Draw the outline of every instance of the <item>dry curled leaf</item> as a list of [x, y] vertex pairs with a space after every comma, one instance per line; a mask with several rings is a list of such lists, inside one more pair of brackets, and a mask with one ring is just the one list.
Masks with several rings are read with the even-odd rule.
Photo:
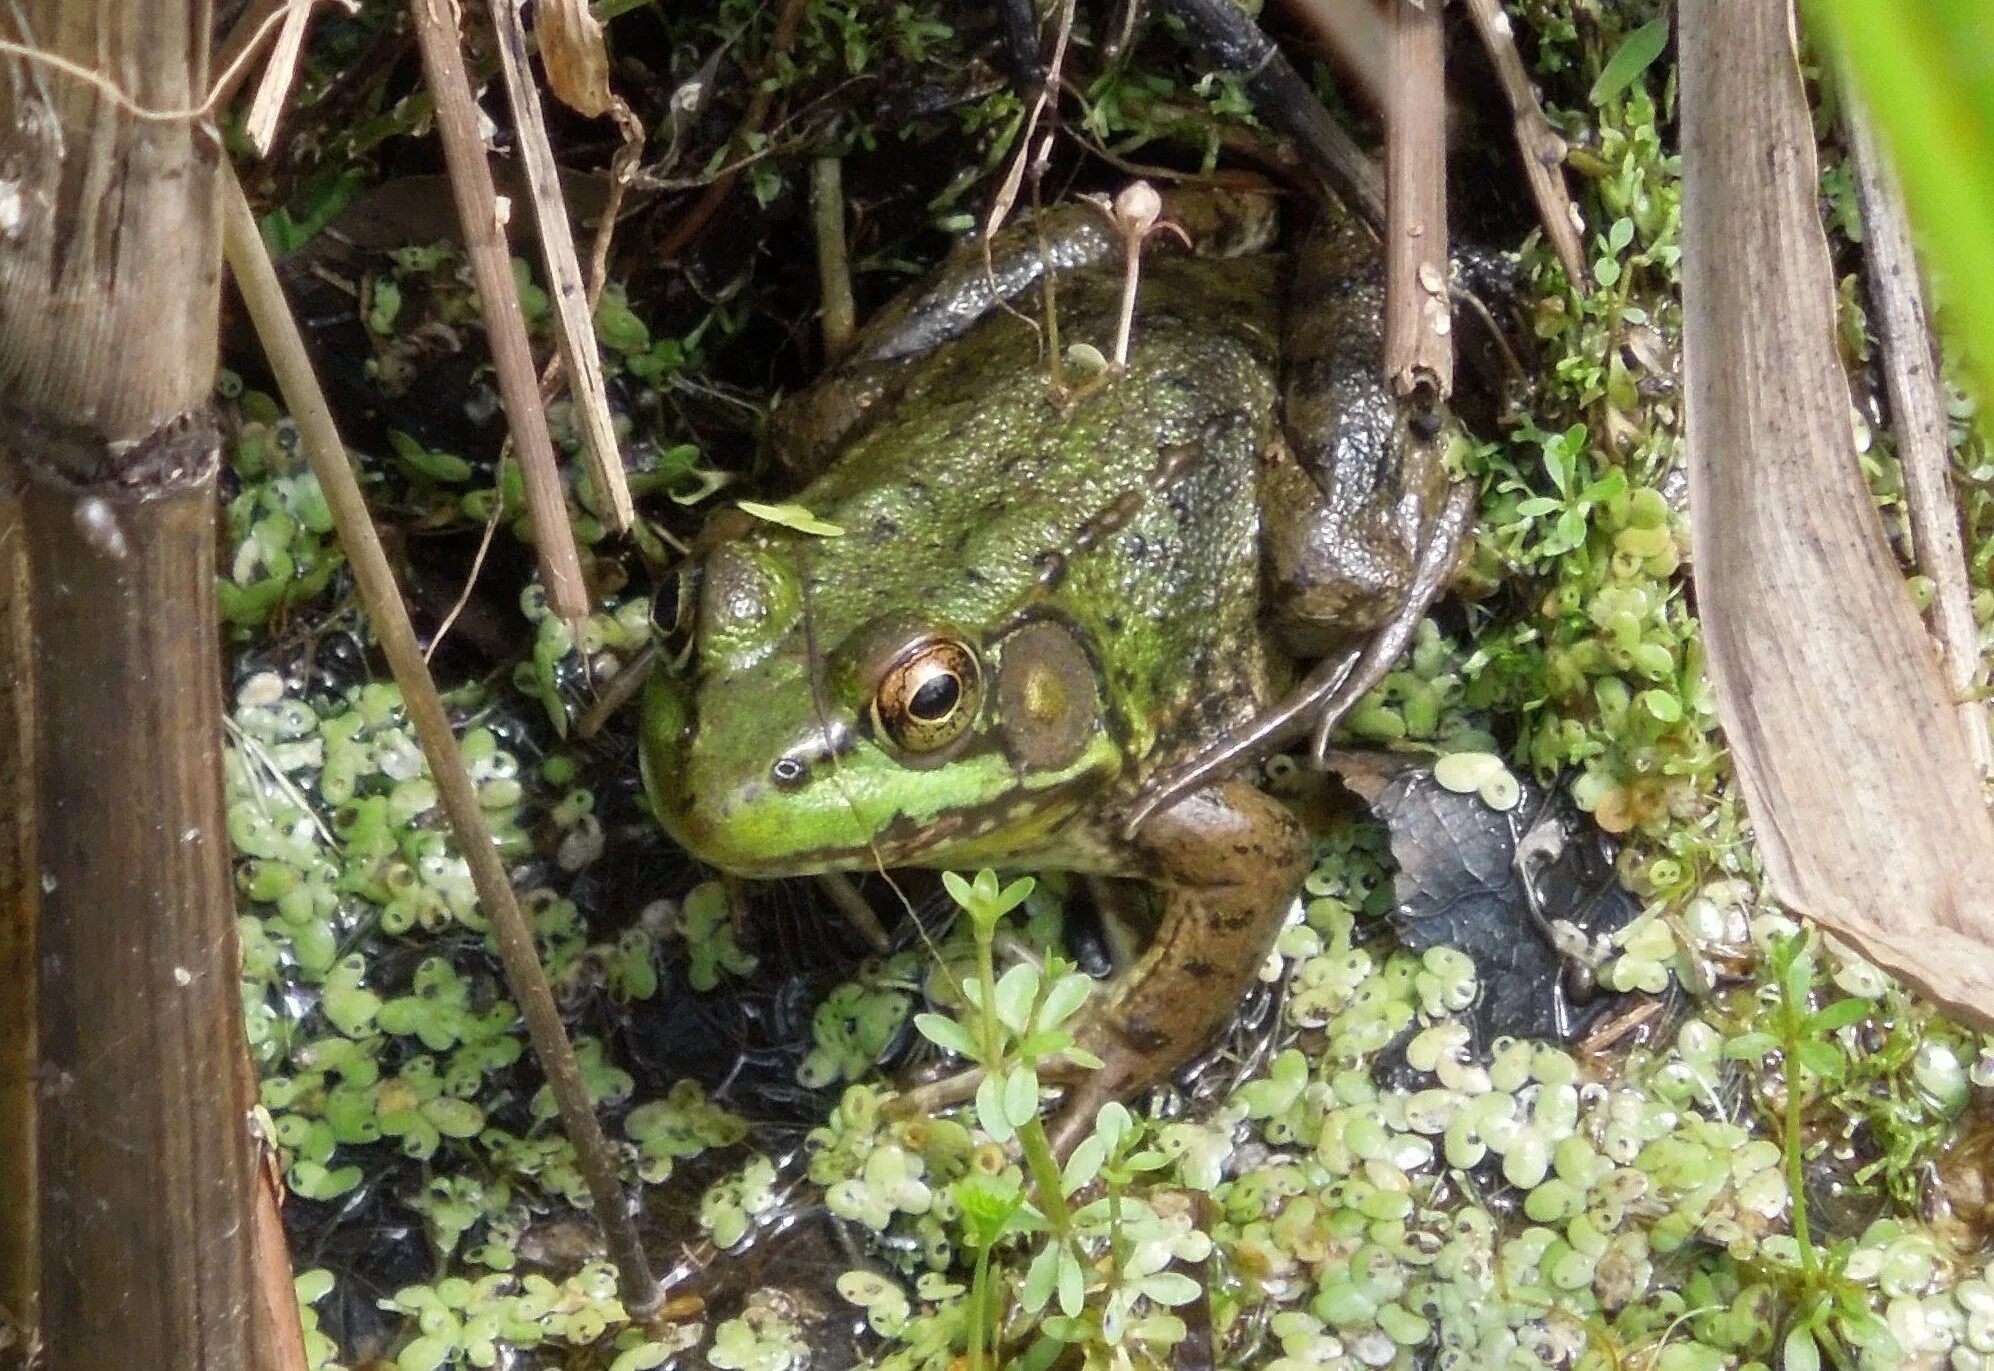
[[1685, 0], [1680, 16], [1684, 148], [1683, 259], [1689, 465], [1696, 587], [1719, 712], [1774, 896], [1826, 926], [1963, 1018], [1994, 1025], [1994, 830], [1952, 701], [1857, 462], [1847, 381], [1835, 356], [1834, 281], [1818, 207], [1814, 141], [1786, 5], [1737, 5], [1718, 0]]
[[535, 28], [549, 87], [559, 100], [588, 117], [599, 117], [609, 112], [614, 101], [609, 82], [609, 62], [602, 28], [583, 0], [540, 0], [535, 7]]

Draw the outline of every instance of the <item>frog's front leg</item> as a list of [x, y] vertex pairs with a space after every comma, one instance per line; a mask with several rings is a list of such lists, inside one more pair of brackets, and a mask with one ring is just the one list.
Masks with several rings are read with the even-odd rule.
[[1242, 782], [1225, 782], [1196, 791], [1148, 819], [1133, 840], [1143, 874], [1161, 893], [1163, 907], [1157, 932], [1137, 963], [1118, 975], [1076, 1028], [1077, 1042], [1104, 1062], [1099, 1070], [1054, 1073], [1069, 1089], [1050, 1134], [1055, 1151], [1063, 1157], [1089, 1131], [1101, 1106], [1164, 1078], [1205, 1046], [1232, 1017], [1265, 960], [1310, 860], [1310, 844], [1300, 824], [1280, 802]]
[[1368, 229], [1348, 214], [1333, 215], [1305, 237], [1298, 251], [1283, 338], [1283, 401], [1286, 450], [1271, 451], [1263, 468], [1265, 594], [1272, 625], [1295, 657], [1319, 658], [1389, 623], [1402, 612], [1449, 487], [1443, 457], [1452, 426], [1442, 414], [1394, 398], [1382, 377], [1384, 283], [1378, 248]]
[[1391, 396], [1382, 378], [1384, 287], [1376, 243], [1362, 224], [1344, 213], [1307, 235], [1298, 252], [1283, 345], [1284, 436], [1263, 455], [1261, 478], [1263, 599], [1270, 626], [1292, 656], [1322, 660], [1286, 697], [1202, 751], [1154, 776], [1124, 817], [1125, 834], [1134, 835], [1154, 816], [1218, 778], [1313, 731], [1317, 765], [1326, 757], [1328, 734], [1405, 651], [1427, 606], [1444, 590], [1474, 515], [1474, 487], [1449, 481], [1443, 456], [1455, 426], [1441, 415], [1421, 412]]

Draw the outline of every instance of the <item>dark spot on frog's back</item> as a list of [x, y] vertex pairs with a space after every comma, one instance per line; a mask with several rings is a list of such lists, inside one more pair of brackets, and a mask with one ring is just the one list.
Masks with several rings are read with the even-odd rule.
[[888, 542], [899, 536], [901, 529], [896, 521], [884, 514], [875, 517], [868, 535], [870, 543], [877, 545]]
[[1153, 1053], [1159, 1051], [1169, 1040], [1168, 1033], [1152, 1025], [1143, 1019], [1133, 1017], [1124, 1021], [1121, 1027], [1121, 1034], [1131, 1046], [1141, 1053]]

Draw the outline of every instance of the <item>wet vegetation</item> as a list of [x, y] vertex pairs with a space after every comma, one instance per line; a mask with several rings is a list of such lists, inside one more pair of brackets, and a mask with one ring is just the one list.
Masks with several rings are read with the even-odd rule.
[[[1616, 874], [1641, 908], [1592, 958], [1613, 1007], [1576, 1043], [1492, 1037], [1476, 1028], [1477, 965], [1465, 952], [1399, 943], [1387, 831], [1351, 805], [1321, 819], [1316, 867], [1237, 1030], [1172, 1088], [1104, 1116], [1061, 1171], [1044, 1149], [1034, 1072], [1093, 983], [1065, 961], [1060, 878], [858, 881], [893, 935], [877, 949], [811, 886], [733, 890], [694, 868], [647, 819], [629, 710], [585, 738], [576, 722], [651, 636], [650, 595], [709, 509], [789, 494], [757, 456], [768, 413], [821, 366], [807, 194], [812, 159], [840, 156], [862, 317], [977, 223], [1025, 125], [990, 6], [721, 2], [610, 6], [616, 82], [651, 132], [643, 184], [625, 203], [596, 320], [643, 523], [629, 539], [606, 538], [585, 480], [569, 496], [599, 610], [577, 632], [545, 609], [460, 252], [452, 244], [409, 41], [392, 6], [322, 23], [280, 154], [249, 183], [290, 278], [459, 723], [466, 754], [673, 1291], [658, 1320], [630, 1321], [586, 1219], [587, 1194], [530, 1057], [420, 753], [367, 639], [316, 484], [246, 345], [220, 387], [233, 421], [221, 592], [237, 655], [229, 775], [249, 1021], [315, 1365], [645, 1367], [1187, 1365], [1664, 1368], [1994, 1364], [1994, 1279], [1987, 1270], [1994, 1043], [1944, 1021], [1863, 960], [1768, 903], [1715, 725], [1683, 558], [1674, 84], [1661, 5], [1522, 0], [1508, 9], [1570, 157], [1596, 288], [1577, 293], [1538, 239], [1472, 42], [1455, 43], [1462, 97], [1454, 161], [1459, 233], [1516, 261], [1521, 372], [1482, 402], [1467, 468], [1482, 497], [1467, 567], [1409, 655], [1349, 722], [1346, 740], [1441, 763], [1441, 783], [1506, 809], [1522, 776], [1559, 794], [1619, 841]], [[1293, 155], [1155, 14], [1125, 42], [1116, 5], [1080, 5], [1043, 198], [1115, 188], [1133, 176], [1293, 180]], [[1823, 180], [1857, 395], [1869, 390], [1855, 214], [1831, 144]], [[1959, 402], [1957, 441], [1982, 625], [1994, 618], [1994, 474]], [[934, 1119], [894, 1115], [894, 1082], [948, 1052], [991, 1069], [973, 1104]], [[574, 120], [557, 131], [578, 212], [602, 203], [609, 126]], [[1880, 435], [1864, 458], [1887, 519], [1895, 519], [1895, 468]], [[1324, 97], [1361, 131], [1360, 106], [1319, 68]], [[558, 400], [556, 441], [578, 441]]]

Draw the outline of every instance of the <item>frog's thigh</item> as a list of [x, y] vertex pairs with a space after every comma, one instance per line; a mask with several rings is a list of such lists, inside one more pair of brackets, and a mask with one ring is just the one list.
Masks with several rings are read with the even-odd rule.
[[1108, 1005], [1088, 1026], [1083, 1043], [1107, 1063], [1095, 1085], [1102, 1096], [1120, 1095], [1167, 1074], [1201, 1048], [1229, 1020], [1260, 969], [1308, 867], [1309, 845], [1300, 823], [1275, 800], [1243, 782], [1225, 782], [1193, 793], [1147, 821], [1135, 841], [1152, 864], [1151, 877], [1161, 894], [1163, 907], [1156, 934], [1138, 962], [1118, 979]]

